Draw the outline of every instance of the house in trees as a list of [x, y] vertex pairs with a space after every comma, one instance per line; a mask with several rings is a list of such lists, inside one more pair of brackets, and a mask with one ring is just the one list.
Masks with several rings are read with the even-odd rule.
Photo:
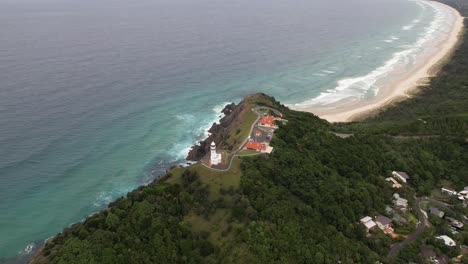
[[443, 218], [445, 214], [445, 213], [437, 208], [433, 207], [429, 207], [429, 211], [430, 213], [435, 215], [440, 218]]
[[367, 216], [363, 218], [359, 221], [365, 226], [367, 232], [368, 232], [374, 228], [375, 228], [376, 224], [372, 219], [371, 217]]
[[456, 245], [455, 241], [451, 238], [445, 235], [441, 235], [441, 236], [436, 237], [437, 239], [442, 240], [443, 240], [443, 241], [446, 246], [455, 247]]
[[446, 194], [454, 196], [455, 195], [457, 195], [457, 192], [453, 190], [443, 187], [442, 186], [441, 191], [442, 193], [446, 193]]
[[261, 126], [276, 129], [278, 128], [274, 123], [275, 120], [277, 120], [279, 119], [273, 116], [270, 116], [266, 115], [268, 116], [264, 116], [259, 120], [258, 125]]
[[401, 184], [397, 182], [394, 178], [390, 177], [386, 178], [385, 180], [391, 183], [392, 184], [392, 188], [401, 188], [402, 186]]
[[401, 196], [397, 193], [396, 193], [394, 194], [393, 195], [394, 201], [393, 201], [396, 208], [404, 212], [405, 211], [407, 210], [408, 204], [408, 200], [400, 197]]
[[393, 171], [392, 174], [393, 177], [402, 182], [407, 183], [407, 182], [410, 178], [410, 176], [405, 172], [397, 171]]
[[393, 232], [393, 230], [391, 226], [392, 222], [392, 220], [387, 217], [383, 216], [384, 215], [380, 215], [375, 218], [375, 221], [377, 225], [384, 233], [388, 234]]

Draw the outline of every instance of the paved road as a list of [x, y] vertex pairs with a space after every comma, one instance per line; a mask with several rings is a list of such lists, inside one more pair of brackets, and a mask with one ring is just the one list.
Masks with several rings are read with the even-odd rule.
[[[397, 139], [424, 139], [440, 137], [441, 136], [435, 135], [389, 135], [383, 134], [384, 136], [388, 136]], [[342, 138], [346, 138], [354, 136], [354, 134], [350, 133], [342, 133], [330, 132], [337, 136]]]
[[389, 252], [388, 257], [388, 258], [392, 258], [396, 256], [403, 246], [404, 246], [416, 240], [419, 235], [424, 231], [425, 227], [430, 225], [426, 215], [423, 212], [420, 206], [420, 204], [422, 200], [421, 198], [416, 198], [417, 209], [418, 215], [418, 219], [419, 221], [416, 228], [406, 239], [401, 242], [392, 245]]
[[443, 211], [449, 212], [455, 215], [459, 218], [465, 223], [468, 223], [468, 219], [465, 218], [462, 214], [458, 213], [452, 209], [453, 205], [445, 203], [429, 197], [423, 197], [422, 200], [430, 202], [434, 204], [438, 207]]

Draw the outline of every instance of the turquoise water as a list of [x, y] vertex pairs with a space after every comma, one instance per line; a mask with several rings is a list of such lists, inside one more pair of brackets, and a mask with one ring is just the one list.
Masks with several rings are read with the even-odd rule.
[[[304, 102], [336, 88], [340, 80], [366, 75], [385, 64], [395, 53], [413, 45], [435, 18], [436, 10], [418, 1], [390, 0], [309, 1], [305, 0], [279, 1], [255, 0], [222, 1], [208, 0], [148, 0], [128, 1], [120, 0], [82, 1], [60, 0], [0, 0], [0, 208], [0, 258], [24, 254], [27, 245], [35, 245], [69, 225], [104, 207], [108, 202], [153, 179], [171, 165], [182, 163], [189, 146], [206, 136], [206, 130], [217, 118], [224, 103], [235, 101], [252, 92], [265, 92], [286, 103]], [[341, 92], [370, 96], [371, 89], [354, 87]]]

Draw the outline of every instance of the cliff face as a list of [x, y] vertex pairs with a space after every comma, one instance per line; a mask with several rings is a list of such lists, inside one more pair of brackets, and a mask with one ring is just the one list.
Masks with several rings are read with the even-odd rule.
[[229, 132], [233, 130], [238, 122], [235, 121], [240, 118], [243, 113], [248, 107], [245, 99], [238, 104], [233, 103], [229, 104], [221, 111], [225, 116], [220, 120], [219, 124], [213, 123], [212, 127], [209, 130], [210, 136], [192, 147], [186, 159], [192, 161], [198, 161], [204, 157], [209, 151], [211, 142], [214, 141], [220, 149], [233, 150], [235, 146], [227, 144], [226, 140], [225, 140]]

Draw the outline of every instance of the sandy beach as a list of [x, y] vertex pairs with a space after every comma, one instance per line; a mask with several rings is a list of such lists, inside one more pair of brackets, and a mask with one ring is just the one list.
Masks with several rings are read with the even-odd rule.
[[386, 80], [374, 98], [365, 100], [352, 97], [330, 104], [318, 106], [290, 106], [296, 110], [311, 112], [330, 122], [348, 122], [358, 120], [370, 115], [387, 105], [408, 98], [427, 83], [429, 78], [435, 75], [448, 60], [457, 46], [459, 39], [463, 32], [464, 24], [464, 19], [456, 9], [436, 1], [431, 3], [450, 10], [455, 18], [450, 31], [440, 36], [437, 40], [432, 42], [430, 51], [424, 52], [418, 55], [416, 64], [411, 69], [397, 68], [394, 73], [395, 77]]

